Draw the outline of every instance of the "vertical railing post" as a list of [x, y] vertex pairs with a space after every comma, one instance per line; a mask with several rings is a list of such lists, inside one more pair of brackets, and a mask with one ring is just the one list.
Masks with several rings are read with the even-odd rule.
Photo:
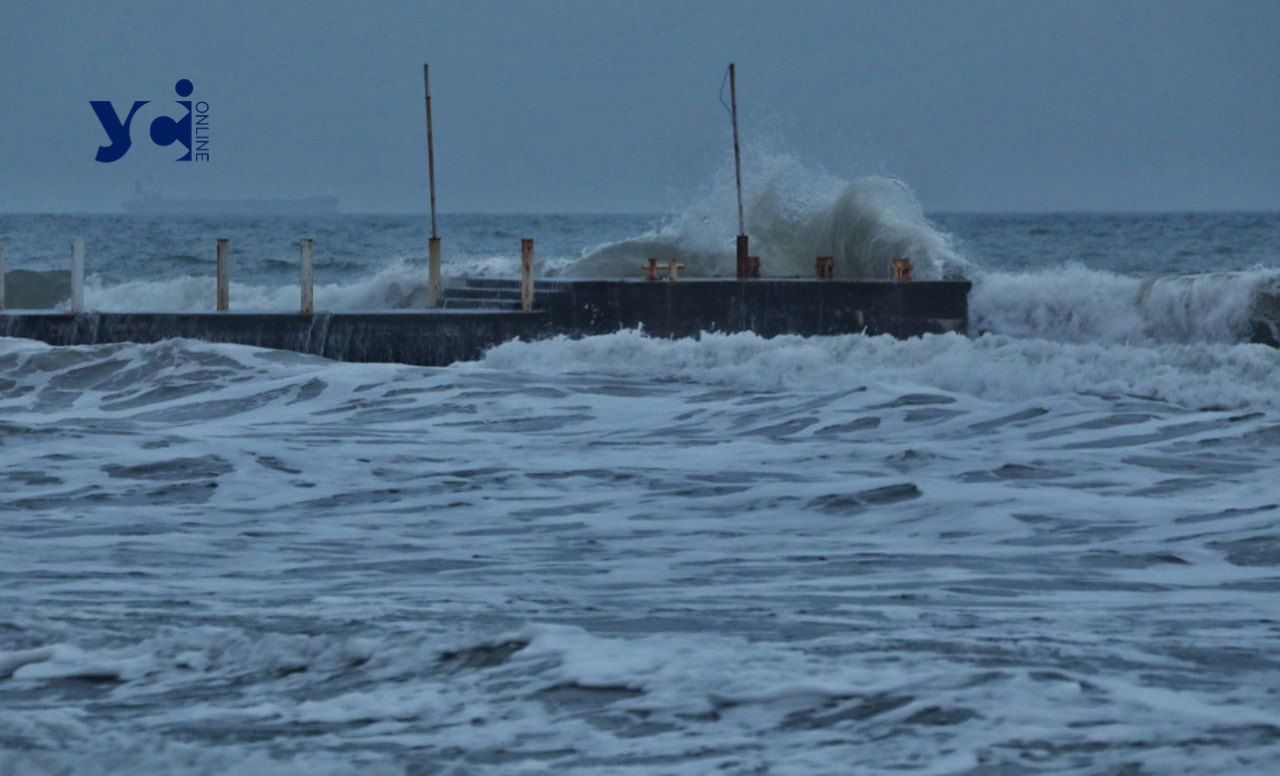
[[70, 283], [69, 311], [74, 314], [78, 314], [84, 311], [84, 262], [85, 246], [83, 238], [76, 237], [71, 240]]
[[658, 279], [657, 268], [657, 264], [658, 260], [654, 258], [648, 258], [642, 267], [646, 272], [646, 279], [650, 281], [655, 281]]
[[5, 265], [4, 242], [0, 239], [0, 311], [6, 310], [5, 291]]
[[834, 258], [831, 256], [819, 256], [816, 260], [816, 275], [819, 280], [832, 280], [834, 276]]
[[299, 240], [300, 260], [300, 272], [301, 294], [300, 312], [304, 315], [310, 315], [314, 313], [314, 281], [313, 238], [307, 237]]
[[429, 239], [428, 295], [428, 307], [435, 308], [440, 306], [442, 293], [441, 278], [440, 238], [434, 236]]
[[216, 311], [224, 312], [229, 310], [229, 295], [230, 269], [229, 238], [221, 237], [217, 239], [216, 256]]
[[530, 238], [522, 238], [521, 243], [521, 309], [527, 312], [533, 310], [533, 280], [532, 276], [534, 257], [534, 240]]

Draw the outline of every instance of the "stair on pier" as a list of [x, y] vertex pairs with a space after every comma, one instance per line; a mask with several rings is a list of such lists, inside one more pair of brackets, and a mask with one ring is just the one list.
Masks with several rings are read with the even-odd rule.
[[[442, 310], [499, 310], [508, 311], [520, 309], [520, 281], [495, 278], [466, 278], [458, 284], [446, 287], [442, 294]], [[540, 300], [547, 294], [557, 294], [561, 292], [552, 284], [535, 281], [535, 290], [534, 303], [535, 308], [541, 307]]]

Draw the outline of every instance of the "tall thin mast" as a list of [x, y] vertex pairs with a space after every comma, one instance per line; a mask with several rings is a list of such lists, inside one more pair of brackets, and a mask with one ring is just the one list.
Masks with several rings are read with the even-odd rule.
[[438, 237], [437, 229], [436, 196], [434, 162], [434, 149], [431, 102], [431, 98], [429, 82], [429, 64], [424, 63], [424, 81], [427, 141], [431, 222], [431, 238]]
[[744, 212], [743, 206], [742, 191], [741, 161], [736, 98], [736, 88], [735, 65], [730, 62], [729, 69], [732, 123], [734, 150], [735, 171], [737, 192], [737, 209], [739, 229], [739, 235], [745, 235]]
[[436, 195], [434, 164], [434, 145], [429, 77], [429, 64], [423, 63], [427, 140], [431, 228], [431, 236], [429, 240], [427, 298], [427, 307], [432, 308], [439, 307], [442, 297], [440, 243], [437, 228]]
[[742, 191], [741, 160], [736, 99], [736, 86], [735, 65], [730, 62], [728, 73], [730, 89], [737, 199], [737, 210], [739, 230], [736, 242], [736, 275], [740, 280], [750, 276], [749, 244], [745, 229], [745, 224]]

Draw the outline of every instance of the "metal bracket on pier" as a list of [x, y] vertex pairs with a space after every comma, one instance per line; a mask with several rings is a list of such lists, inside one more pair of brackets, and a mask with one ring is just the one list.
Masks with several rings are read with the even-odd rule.
[[816, 260], [816, 275], [818, 280], [832, 280], [834, 276], [834, 259], [830, 256], [819, 256]]
[[901, 282], [910, 281], [912, 278], [912, 272], [913, 266], [909, 258], [904, 258], [893, 260], [891, 268], [893, 281]]

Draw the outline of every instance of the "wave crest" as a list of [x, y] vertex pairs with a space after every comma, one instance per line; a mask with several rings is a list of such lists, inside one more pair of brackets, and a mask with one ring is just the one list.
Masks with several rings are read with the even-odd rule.
[[[893, 259], [909, 257], [915, 265], [917, 278], [932, 279], [962, 276], [968, 269], [951, 236], [928, 221], [916, 196], [904, 182], [886, 177], [868, 177], [849, 182], [809, 169], [788, 155], [766, 156], [749, 171], [744, 205], [753, 254], [762, 256], [762, 275], [812, 277], [816, 256], [833, 256], [836, 277], [888, 279]], [[734, 236], [738, 231], [732, 178], [722, 175], [665, 225], [642, 235], [597, 247], [564, 269], [564, 274], [581, 277], [639, 276], [645, 258], [677, 259], [686, 265], [685, 273], [697, 276], [732, 276], [734, 272]]]

